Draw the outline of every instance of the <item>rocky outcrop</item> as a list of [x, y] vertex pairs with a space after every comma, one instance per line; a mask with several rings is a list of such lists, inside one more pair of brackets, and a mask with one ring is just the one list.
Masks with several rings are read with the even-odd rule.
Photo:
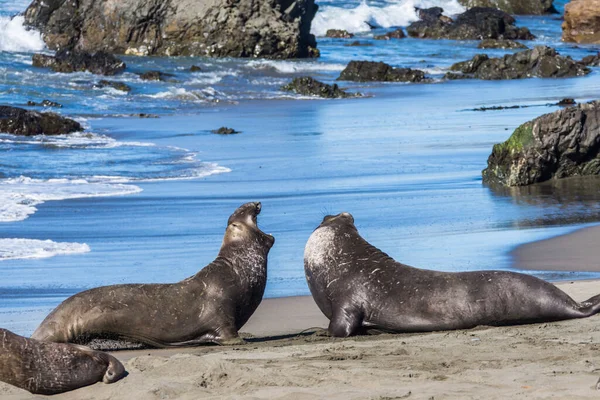
[[406, 36], [404, 32], [401, 28], [398, 29], [391, 32], [388, 32], [382, 35], [375, 36], [374, 39], [376, 40], [380, 40], [401, 39], [406, 37]]
[[114, 89], [117, 90], [129, 93], [132, 89], [131, 87], [123, 82], [117, 81], [101, 80], [93, 86], [100, 88], [104, 88], [109, 87]]
[[42, 113], [9, 106], [0, 106], [0, 132], [26, 136], [41, 135], [53, 135], [66, 134], [83, 130], [82, 126], [77, 122], [54, 113]]
[[364, 82], [376, 81], [387, 82], [422, 82], [428, 80], [423, 71], [406, 68], [395, 68], [382, 62], [360, 61], [351, 61], [336, 80]]
[[557, 11], [553, 5], [553, 0], [458, 0], [460, 4], [468, 8], [475, 7], [488, 7], [495, 8], [510, 14], [523, 15], [537, 15], [557, 13]]
[[373, 46], [373, 44], [368, 42], [353, 41], [353, 42], [346, 44], [343, 46], [350, 47], [368, 47]]
[[[588, 68], [568, 57], [560, 56], [554, 49], [544, 46], [537, 46], [533, 49], [524, 51], [498, 58], [490, 58], [484, 54], [476, 55], [473, 59], [455, 64], [449, 69], [462, 73], [462, 77], [466, 77], [486, 80], [519, 79], [535, 77], [546, 78], [554, 78], [584, 76], [591, 72]], [[456, 79], [458, 74], [449, 73], [445, 78]]]
[[420, 20], [411, 24], [407, 29], [408, 35], [415, 38], [440, 39], [467, 40], [499, 39], [522, 40], [531, 40], [536, 37], [525, 27], [519, 28], [515, 26], [515, 19], [510, 15], [502, 11], [491, 8], [475, 7], [457, 16], [455, 20], [442, 15], [443, 8], [436, 7], [419, 11]]
[[331, 85], [325, 84], [316, 80], [311, 77], [300, 77], [294, 79], [291, 83], [281, 88], [282, 90], [308, 96], [315, 96], [325, 98], [342, 98], [357, 97], [361, 94], [351, 94], [339, 88], [337, 84]]
[[153, 70], [155, 71], [149, 71], [142, 73], [139, 74], [140, 79], [148, 81], [165, 81], [169, 78], [171, 78], [175, 76], [173, 74], [165, 73], [161, 71]]
[[600, 0], [573, 0], [565, 5], [564, 21], [562, 26], [563, 32], [562, 37], [563, 41], [581, 43], [600, 43]]
[[236, 129], [226, 127], [222, 127], [220, 128], [212, 131], [213, 133], [223, 135], [225, 135], [238, 134], [242, 132], [238, 131], [234, 130]]
[[182, 0], [34, 0], [25, 12], [25, 23], [40, 30], [48, 47], [52, 49], [70, 48], [94, 52], [101, 50], [118, 54], [184, 56], [211, 56], [293, 58], [318, 56], [315, 37], [310, 33], [311, 23], [317, 9], [314, 0]]
[[592, 66], [596, 67], [600, 66], [600, 53], [597, 54], [584, 57], [580, 62], [580, 64], [582, 64], [586, 66]]
[[528, 49], [528, 47], [521, 43], [511, 40], [486, 39], [485, 39], [481, 41], [478, 45], [478, 49]]
[[53, 56], [41, 54], [34, 54], [32, 59], [34, 67], [41, 67], [50, 68], [56, 72], [70, 73], [80, 71], [82, 72], [87, 71], [95, 74], [106, 75], [114, 75], [123, 71], [126, 66], [124, 62], [112, 55], [102, 51], [91, 53], [82, 51], [60, 50]]
[[189, 69], [189, 72], [201, 72], [202, 70], [202, 68], [196, 65], [192, 65]]
[[56, 102], [49, 100], [46, 99], [41, 102], [37, 103], [33, 101], [29, 101], [27, 102], [27, 106], [40, 107], [47, 107], [62, 108], [62, 105]]
[[332, 38], [343, 38], [345, 39], [354, 37], [354, 34], [350, 33], [349, 32], [345, 30], [335, 29], [330, 29], [326, 31], [325, 37]]
[[488, 168], [483, 171], [484, 182], [500, 184], [508, 186], [522, 186], [549, 180], [574, 176], [596, 175], [600, 174], [600, 102], [593, 102], [559, 110], [551, 114], [544, 115], [520, 126], [506, 142], [494, 146], [488, 161]]

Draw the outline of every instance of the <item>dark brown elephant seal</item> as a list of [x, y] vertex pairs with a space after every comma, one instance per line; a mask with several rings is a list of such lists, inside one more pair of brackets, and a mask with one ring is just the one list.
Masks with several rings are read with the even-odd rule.
[[195, 275], [180, 282], [172, 284], [129, 284], [101, 287], [82, 292], [67, 299], [46, 318], [33, 334], [31, 338], [48, 341], [86, 343], [93, 339], [119, 339], [146, 344], [155, 347], [190, 346], [206, 343], [232, 344], [242, 342], [237, 333], [254, 312], [262, 300], [267, 280], [267, 257], [275, 238], [262, 232], [257, 225], [257, 217], [261, 210], [261, 204], [257, 202], [242, 205], [229, 218], [222, 246], [216, 259]]
[[600, 294], [579, 304], [555, 286], [529, 275], [503, 271], [491, 271], [448, 273], [414, 268], [397, 262], [362, 238], [354, 224], [354, 218], [346, 212], [335, 216], [327, 216], [310, 237], [305, 249], [304, 259], [306, 276], [311, 293], [322, 312], [330, 319], [329, 332], [334, 336], [345, 337], [363, 332], [370, 329], [394, 332], [417, 332], [474, 328], [479, 325], [511, 325], [589, 317], [600, 311]]
[[43, 342], [22, 337], [4, 329], [0, 329], [0, 380], [35, 394], [49, 395], [61, 393], [100, 382], [113, 383], [125, 376], [126, 372], [122, 364], [114, 356], [79, 345]]

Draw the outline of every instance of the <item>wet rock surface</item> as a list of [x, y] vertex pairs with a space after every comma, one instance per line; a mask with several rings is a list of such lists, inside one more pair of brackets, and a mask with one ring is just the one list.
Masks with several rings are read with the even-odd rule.
[[100, 88], [103, 88], [108, 87], [121, 91], [129, 93], [132, 89], [131, 87], [123, 82], [117, 81], [101, 80], [93, 86]]
[[347, 81], [368, 82], [380, 81], [383, 82], [423, 82], [428, 81], [423, 71], [407, 68], [395, 68], [382, 62], [360, 61], [351, 61], [341, 73], [337, 80]]
[[600, 0], [573, 0], [565, 5], [564, 21], [562, 27], [563, 32], [562, 39], [567, 42], [586, 43], [600, 43]]
[[0, 106], [0, 132], [26, 136], [41, 135], [53, 135], [66, 134], [83, 130], [82, 126], [77, 122], [54, 113], [41, 113], [20, 108], [7, 106]]
[[355, 93], [348, 93], [344, 90], [340, 89], [337, 84], [329, 85], [318, 81], [310, 77], [300, 77], [294, 79], [291, 83], [282, 87], [282, 90], [308, 96], [315, 96], [325, 98], [341, 98], [358, 97], [362, 95]]
[[204, 0], [200, 1], [180, 0], [124, 0], [120, 1], [70, 0], [34, 0], [25, 12], [26, 24], [40, 30], [48, 47], [54, 50], [71, 48], [79, 50], [94, 51], [102, 50], [117, 54], [183, 56], [190, 56], [294, 58], [318, 56], [315, 37], [310, 33], [311, 23], [318, 9], [313, 0]]
[[349, 32], [345, 30], [335, 29], [330, 29], [326, 31], [325, 37], [332, 38], [343, 38], [345, 39], [354, 37], [354, 34], [350, 33]]
[[580, 64], [582, 64], [586, 66], [591, 66], [596, 67], [600, 66], [600, 52], [599, 54], [587, 56], [583, 58], [580, 62]]
[[148, 81], [165, 81], [175, 76], [172, 74], [166, 73], [159, 71], [148, 71], [139, 74], [140, 79]]
[[458, 0], [460, 4], [468, 8], [475, 7], [489, 7], [496, 8], [510, 14], [523, 15], [539, 15], [557, 13], [557, 11], [553, 5], [553, 0]]
[[236, 129], [226, 127], [222, 127], [220, 128], [211, 132], [213, 133], [223, 135], [229, 135], [242, 133], [239, 131], [234, 130]]
[[60, 50], [53, 56], [41, 54], [34, 54], [32, 58], [34, 68], [35, 67], [49, 68], [56, 72], [68, 73], [79, 72], [89, 72], [101, 75], [114, 75], [123, 71], [126, 67], [125, 63], [111, 54], [101, 51], [91, 53], [83, 51]]
[[519, 42], [511, 40], [487, 39], [481, 41], [478, 45], [478, 49], [528, 49], [527, 46]]
[[39, 103], [38, 103], [34, 101], [29, 101], [27, 102], [27, 106], [40, 107], [45, 107], [62, 108], [62, 105], [56, 102], [49, 100], [46, 99]]
[[402, 29], [398, 29], [391, 32], [386, 33], [382, 35], [375, 36], [374, 39], [379, 40], [381, 40], [402, 39], [406, 37], [406, 35]]
[[498, 58], [490, 58], [484, 54], [477, 55], [471, 60], [454, 64], [450, 69], [461, 73], [462, 75], [451, 72], [446, 75], [446, 79], [473, 78], [487, 80], [518, 79], [535, 77], [546, 78], [574, 77], [587, 75], [591, 72], [588, 68], [568, 57], [560, 56], [554, 49], [544, 46], [538, 46], [533, 49], [524, 51]]
[[418, 11], [420, 20], [407, 27], [408, 35], [415, 38], [438, 39], [469, 40], [498, 39], [523, 40], [531, 40], [536, 37], [526, 27], [516, 27], [514, 17], [502, 11], [493, 8], [475, 7], [457, 16], [454, 20], [442, 15], [443, 9], [438, 7]]
[[600, 102], [598, 101], [566, 108], [540, 117], [519, 126], [506, 142], [495, 145], [488, 159], [488, 168], [483, 171], [484, 182], [509, 186], [522, 186], [554, 179], [576, 176], [596, 175], [600, 174]]

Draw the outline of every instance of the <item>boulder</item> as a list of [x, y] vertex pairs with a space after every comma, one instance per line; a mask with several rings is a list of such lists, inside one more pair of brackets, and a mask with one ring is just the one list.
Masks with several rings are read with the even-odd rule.
[[222, 127], [220, 128], [212, 131], [213, 133], [222, 135], [226, 135], [237, 134], [241, 133], [241, 132], [234, 130], [236, 129], [226, 127]]
[[202, 70], [202, 68], [196, 65], [192, 65], [189, 69], [189, 72], [201, 72]]
[[131, 87], [123, 82], [117, 81], [101, 80], [96, 84], [93, 86], [100, 88], [110, 87], [117, 90], [129, 93], [132, 89]]
[[563, 41], [581, 43], [600, 43], [600, 0], [573, 0], [565, 5], [564, 21], [562, 27], [563, 32], [562, 37]]
[[510, 14], [523, 15], [539, 15], [557, 13], [557, 11], [553, 5], [553, 0], [458, 0], [460, 4], [468, 8], [477, 7], [488, 7], [495, 8]]
[[575, 105], [578, 103], [572, 98], [563, 98], [565, 99], [561, 99], [557, 104], [559, 106], [566, 107]]
[[360, 61], [351, 61], [336, 80], [364, 82], [374, 81], [389, 82], [422, 82], [427, 80], [423, 71], [406, 68], [395, 68], [382, 62]]
[[339, 88], [337, 84], [331, 85], [325, 84], [316, 80], [311, 77], [300, 77], [295, 79], [290, 83], [282, 87], [281, 90], [308, 96], [316, 96], [324, 98], [342, 98], [357, 97], [361, 94], [350, 94]]
[[9, 106], [0, 106], [0, 132], [26, 136], [41, 135], [53, 135], [66, 134], [83, 130], [82, 126], [77, 122], [54, 113], [42, 113]]
[[32, 106], [47, 107], [62, 108], [62, 104], [49, 100], [46, 99], [41, 102], [37, 103], [33, 101], [29, 101], [27, 102], [27, 106]]
[[[457, 71], [468, 77], [486, 80], [519, 79], [535, 77], [548, 78], [574, 77], [587, 75], [591, 72], [588, 68], [568, 57], [560, 56], [555, 49], [544, 46], [537, 46], [533, 49], [524, 51], [498, 58], [490, 58], [484, 54], [476, 55], [473, 59], [455, 64], [451, 67], [451, 71]], [[456, 74], [449, 73], [447, 79], [456, 79]]]
[[525, 27], [519, 28], [515, 26], [515, 19], [510, 15], [502, 11], [493, 8], [475, 7], [458, 16], [453, 20], [442, 15], [443, 9], [436, 7], [419, 11], [420, 20], [413, 23], [407, 27], [408, 35], [415, 38], [438, 39], [467, 40], [499, 39], [522, 40], [531, 40], [536, 37]]
[[600, 53], [597, 54], [584, 57], [579, 63], [584, 65], [587, 66], [592, 66], [596, 67], [600, 66]]
[[329, 38], [343, 38], [345, 39], [354, 37], [354, 34], [350, 33], [349, 32], [345, 30], [335, 29], [330, 29], [326, 32], [325, 36]]
[[596, 175], [600, 174], [600, 102], [596, 101], [567, 108], [537, 118], [520, 126], [506, 142], [494, 145], [493, 150], [488, 159], [488, 167], [483, 172], [484, 182], [509, 186], [522, 186], [549, 180], [575, 176]]
[[380, 40], [401, 39], [406, 37], [406, 36], [404, 32], [401, 28], [390, 32], [386, 33], [382, 35], [375, 36], [374, 39], [379, 40]]
[[83, 51], [60, 50], [53, 56], [38, 54], [34, 54], [32, 59], [34, 67], [51, 68], [53, 71], [67, 73], [88, 71], [95, 74], [104, 75], [114, 75], [124, 70], [126, 66], [125, 63], [111, 54], [101, 51], [90, 53]]
[[366, 47], [373, 46], [373, 44], [368, 42], [353, 41], [353, 42], [346, 44], [343, 46], [350, 47]]
[[312, 20], [318, 8], [312, 0], [111, 0], [104, 1], [86, 0], [34, 0], [25, 12], [25, 23], [40, 30], [47, 45], [52, 49], [62, 49], [69, 48], [93, 52], [101, 50], [117, 54], [143, 55], [261, 57], [282, 59], [318, 56], [315, 37], [310, 32]]
[[486, 39], [481, 41], [478, 45], [478, 49], [528, 49], [528, 47], [521, 43], [512, 40]]
[[172, 74], [166, 73], [159, 71], [149, 71], [139, 74], [140, 79], [150, 81], [163, 81], [168, 80], [165, 78], [170, 78], [175, 76]]

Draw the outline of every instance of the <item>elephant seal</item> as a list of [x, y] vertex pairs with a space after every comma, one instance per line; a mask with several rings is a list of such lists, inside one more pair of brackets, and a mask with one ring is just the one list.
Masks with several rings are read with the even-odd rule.
[[122, 364], [113, 356], [83, 346], [71, 344], [43, 342], [22, 337], [4, 329], [0, 329], [0, 380], [35, 394], [49, 395], [61, 393], [100, 382], [113, 383], [124, 377], [126, 372]]
[[311, 293], [320, 309], [330, 321], [328, 329], [330, 334], [337, 337], [346, 337], [364, 332], [371, 329], [392, 332], [421, 332], [472, 328], [479, 325], [512, 325], [588, 317], [600, 311], [600, 294], [584, 302], [578, 303], [552, 284], [529, 275], [504, 271], [487, 271], [448, 273], [414, 268], [397, 262], [362, 238], [354, 224], [354, 219], [350, 213], [342, 213], [335, 216], [327, 216], [309, 238], [304, 253], [305, 273]]
[[257, 227], [257, 217], [261, 210], [261, 202], [243, 204], [230, 216], [221, 248], [216, 259], [193, 276], [175, 284], [129, 284], [101, 287], [85, 291], [70, 297], [58, 306], [39, 326], [31, 337], [39, 340], [62, 342], [88, 343], [93, 339], [117, 339], [159, 347], [193, 346], [205, 343], [232, 344], [243, 342], [238, 335], [238, 331], [247, 321], [262, 301], [267, 279], [267, 256], [274, 242], [273, 236], [264, 233]]

